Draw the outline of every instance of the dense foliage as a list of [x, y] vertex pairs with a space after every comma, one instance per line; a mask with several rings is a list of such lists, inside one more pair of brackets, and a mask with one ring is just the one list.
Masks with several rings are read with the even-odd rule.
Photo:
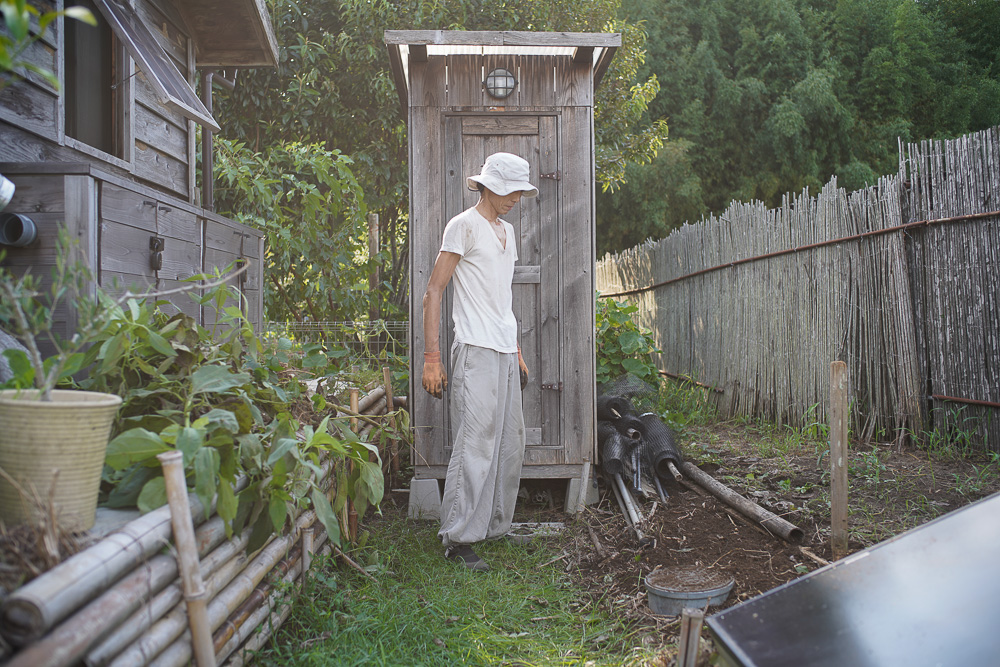
[[[373, 0], [275, 0], [269, 7], [281, 48], [278, 68], [243, 71], [232, 94], [219, 91], [216, 103], [224, 135], [237, 143], [227, 145], [246, 155], [234, 155], [228, 163], [257, 163], [268, 168], [271, 180], [283, 179], [293, 168], [270, 160], [272, 150], [284, 153], [291, 144], [318, 145], [352, 158], [351, 168], [369, 212], [378, 213], [385, 256], [380, 259], [387, 281], [377, 294], [365, 294], [382, 302], [381, 312], [388, 312], [388, 302], [401, 309], [406, 302], [408, 181], [406, 130], [382, 35], [386, 29], [420, 29], [621, 31], [624, 38], [596, 100], [597, 167], [599, 180], [610, 185], [622, 177], [628, 164], [648, 162], [667, 138], [665, 122], [642, 123], [641, 117], [659, 89], [655, 77], [636, 78], [644, 57], [644, 35], [636, 26], [618, 20], [618, 0], [598, 0], [582, 3], [565, 0], [509, 0], [487, 3], [476, 0]], [[244, 202], [242, 195], [256, 187], [244, 171], [221, 209], [240, 214]], [[326, 263], [317, 256], [314, 265], [324, 271], [350, 272], [350, 266]], [[331, 319], [324, 306], [317, 306], [316, 317]], [[287, 278], [275, 255], [272, 270]], [[268, 319], [277, 319], [269, 309]]]
[[658, 387], [660, 382], [657, 368], [651, 355], [661, 352], [650, 332], [638, 326], [633, 319], [633, 314], [638, 311], [638, 306], [624, 302], [618, 302], [611, 298], [598, 299], [596, 314], [596, 384], [603, 385], [628, 374], [652, 387]]
[[646, 64], [638, 76], [657, 76], [662, 91], [649, 105], [648, 120], [670, 122], [671, 140], [650, 165], [633, 165], [626, 170], [627, 182], [617, 192], [598, 193], [599, 254], [630, 247], [650, 237], [659, 238], [685, 221], [694, 221], [710, 211], [722, 211], [730, 201], [757, 199], [776, 206], [784, 193], [818, 188], [836, 174], [842, 187], [857, 189], [898, 168], [897, 142], [950, 137], [1000, 124], [1000, 3], [958, 0], [622, 0], [622, 15], [627, 21], [640, 22], [648, 32]]
[[[250, 549], [255, 548], [304, 508], [312, 508], [337, 544], [346, 523], [346, 502], [352, 497], [359, 515], [383, 497], [383, 477], [372, 441], [383, 435], [400, 436], [397, 432], [373, 435], [368, 442], [361, 442], [344, 417], [335, 417], [321, 394], [308, 397], [300, 374], [323, 375], [330, 359], [319, 345], [308, 346], [291, 355], [292, 343], [285, 339], [264, 347], [238, 308], [224, 305], [231, 296], [221, 287], [197, 299], [204, 305], [221, 311], [220, 325], [206, 330], [182, 312], [170, 316], [148, 301], [132, 299], [117, 310], [97, 337], [84, 364], [91, 364], [88, 376], [77, 384], [84, 389], [118, 394], [123, 401], [106, 457], [103, 503], [111, 507], [137, 506], [145, 512], [166, 502], [163, 476], [156, 454], [171, 450], [180, 451], [191, 484], [206, 509], [213, 501], [230, 534], [253, 525]], [[331, 505], [320, 483], [322, 465], [331, 465], [336, 497]]]

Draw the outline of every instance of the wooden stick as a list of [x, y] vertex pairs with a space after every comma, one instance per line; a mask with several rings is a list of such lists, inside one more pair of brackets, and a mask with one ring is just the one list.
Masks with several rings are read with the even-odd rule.
[[216, 663], [211, 632], [208, 626], [206, 611], [206, 593], [200, 569], [193, 524], [188, 498], [181, 452], [175, 450], [162, 453], [157, 456], [162, 465], [178, 560], [192, 639], [192, 649], [197, 667], [214, 667]]
[[333, 547], [334, 553], [345, 561], [348, 565], [373, 582], [377, 582], [374, 576], [365, 570], [335, 545]]
[[680, 467], [689, 478], [718, 499], [737, 510], [746, 516], [758, 522], [770, 531], [790, 542], [797, 544], [803, 539], [804, 535], [802, 530], [794, 525], [735, 492], [719, 482], [690, 462], [683, 462]]
[[831, 541], [834, 560], [847, 556], [848, 550], [848, 385], [847, 367], [845, 362], [835, 361], [830, 364], [831, 381], [830, 444], [831, 476]]
[[300, 585], [304, 591], [307, 583], [307, 577], [311, 564], [312, 556], [314, 549], [314, 534], [311, 528], [302, 532], [302, 573]]
[[679, 649], [677, 661], [677, 667], [696, 667], [697, 662], [701, 628], [704, 616], [704, 611], [700, 609], [685, 608], [682, 610], [679, 643]]
[[[348, 533], [347, 537], [350, 542], [354, 543], [357, 537], [358, 515], [352, 498], [348, 496], [347, 503]], [[358, 390], [356, 387], [351, 389], [350, 397], [351, 409], [354, 413], [360, 413], [358, 394]], [[358, 422], [357, 418], [351, 418], [351, 430], [358, 433]], [[353, 473], [354, 466], [353, 461], [348, 461], [348, 474]], [[359, 366], [352, 366], [352, 374], [356, 377], [359, 372]]]
[[[390, 450], [389, 475], [390, 488], [395, 485], [399, 472], [398, 442], [394, 437], [389, 443]], [[383, 366], [383, 380], [385, 389], [386, 405], [386, 411], [391, 414], [394, 413], [394, 399], [392, 387], [392, 378], [390, 366]], [[395, 417], [390, 417], [389, 424], [390, 428], [394, 430], [396, 427], [396, 422]]]
[[591, 525], [587, 524], [587, 530], [590, 538], [600, 559], [603, 559], [607, 557], [607, 553], [597, 536]]
[[825, 566], [831, 563], [819, 556], [809, 549], [805, 547], [800, 547], [799, 549], [801, 553], [811, 559], [815, 562], [820, 565]]

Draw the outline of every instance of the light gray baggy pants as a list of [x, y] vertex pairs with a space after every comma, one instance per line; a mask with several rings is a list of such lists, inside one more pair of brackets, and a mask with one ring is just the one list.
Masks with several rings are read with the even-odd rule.
[[451, 423], [453, 448], [447, 472], [441, 506], [441, 527], [438, 534], [444, 545], [473, 543], [502, 536], [508, 532], [512, 522], [525, 448], [525, 437], [517, 353], [503, 353], [490, 349], [455, 342], [451, 351], [452, 376], [449, 385]]

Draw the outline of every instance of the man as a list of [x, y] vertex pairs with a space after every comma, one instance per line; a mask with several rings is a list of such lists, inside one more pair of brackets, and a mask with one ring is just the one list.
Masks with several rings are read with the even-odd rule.
[[446, 550], [444, 556], [478, 572], [489, 568], [471, 547], [475, 542], [504, 536], [511, 525], [525, 447], [521, 394], [528, 372], [517, 344], [517, 324], [512, 309], [512, 283], [514, 264], [518, 257], [513, 227], [498, 216], [507, 214], [523, 197], [535, 197], [539, 192], [529, 181], [529, 162], [511, 153], [496, 153], [487, 157], [480, 174], [467, 179], [468, 187], [481, 193], [478, 203], [450, 220], [422, 302], [425, 345], [422, 385], [436, 399], [449, 387], [439, 351], [440, 300], [446, 287], [454, 275], [456, 288], [453, 309], [455, 340], [451, 350], [452, 385], [451, 402], [453, 449], [445, 481], [439, 535]]

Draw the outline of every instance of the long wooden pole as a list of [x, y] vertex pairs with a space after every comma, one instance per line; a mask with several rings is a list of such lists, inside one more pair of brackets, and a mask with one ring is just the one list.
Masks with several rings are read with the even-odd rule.
[[[348, 539], [352, 542], [356, 541], [357, 531], [358, 516], [354, 504], [353, 499], [349, 497], [347, 501], [348, 535]], [[355, 385], [350, 392], [350, 396], [351, 410], [356, 413], [360, 413], [359, 396], [359, 390]], [[358, 419], [352, 417], [350, 422], [352, 431], [358, 433]], [[359, 371], [359, 366], [352, 366], [352, 374], [356, 381]], [[348, 462], [348, 474], [353, 473], [353, 462]]]
[[191, 632], [193, 653], [198, 667], [215, 667], [216, 663], [211, 630], [208, 623], [206, 608], [206, 592], [201, 574], [190, 507], [188, 499], [181, 452], [174, 450], [157, 455], [162, 465], [173, 530], [179, 568], [181, 576]]
[[848, 554], [848, 548], [848, 378], [846, 362], [834, 361], [831, 365], [830, 453], [831, 467], [831, 536], [833, 556], [836, 560]]
[[677, 660], [677, 667], [696, 667], [697, 663], [700, 635], [704, 615], [704, 611], [700, 609], [684, 608], [682, 611], [681, 626], [679, 640], [679, 648]]

